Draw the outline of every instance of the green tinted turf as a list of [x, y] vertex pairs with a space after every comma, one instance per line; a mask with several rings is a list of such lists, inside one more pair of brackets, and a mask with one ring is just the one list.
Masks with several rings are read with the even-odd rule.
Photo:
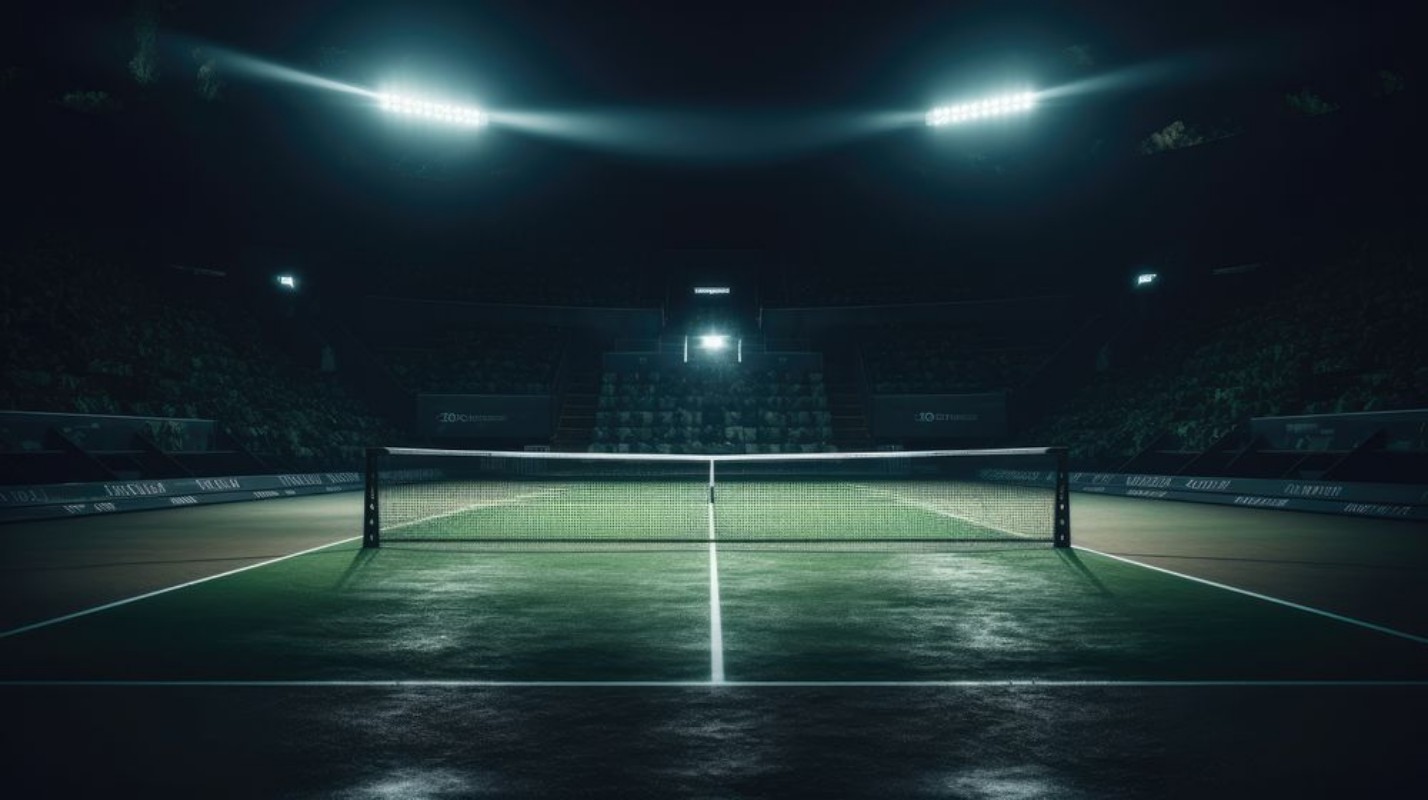
[[375, 679], [428, 678], [566, 680], [708, 679], [709, 655], [707, 561], [689, 552], [489, 553], [410, 546], [365, 550], [346, 546], [323, 550], [0, 641], [0, 673], [4, 678], [165, 679]]
[[[366, 551], [347, 546], [323, 550], [0, 640], [0, 680], [356, 680], [457, 679], [509, 681], [699, 681], [711, 678], [709, 553], [707, 547], [641, 551], [591, 548], [516, 552], [447, 544], [407, 544]], [[1074, 680], [1363, 680], [1428, 678], [1428, 647], [1086, 553], [995, 545], [996, 549], [955, 552], [848, 552], [724, 550], [718, 552], [724, 660], [730, 681]]]
[[1072, 550], [1014, 548], [966, 552], [720, 552], [725, 657], [730, 677], [745, 680], [1268, 680], [1428, 679], [1428, 646], [1096, 555]]

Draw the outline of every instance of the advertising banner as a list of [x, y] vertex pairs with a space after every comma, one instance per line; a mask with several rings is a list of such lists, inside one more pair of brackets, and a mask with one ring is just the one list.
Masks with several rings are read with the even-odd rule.
[[[1070, 489], [1079, 492], [1262, 508], [1405, 519], [1428, 519], [1428, 487], [1402, 484], [1354, 483], [1275, 479], [1173, 476], [1112, 473], [1072, 472], [1069, 476]], [[979, 478], [993, 482], [1048, 486], [1054, 484], [1055, 472], [1020, 469], [981, 469]]]
[[924, 395], [877, 395], [872, 398], [872, 432], [875, 438], [900, 440], [1003, 437], [1007, 434], [1007, 405], [1004, 391], [972, 394]]
[[417, 398], [417, 431], [420, 436], [437, 439], [519, 439], [544, 439], [550, 437], [552, 429], [552, 399], [550, 395], [498, 395], [420, 394]]
[[360, 490], [363, 486], [363, 476], [355, 472], [317, 473], [140, 480], [0, 487], [0, 522], [7, 522], [170, 508]]

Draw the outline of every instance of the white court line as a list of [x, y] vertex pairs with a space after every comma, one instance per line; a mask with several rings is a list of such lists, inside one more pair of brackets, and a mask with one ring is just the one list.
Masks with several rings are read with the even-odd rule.
[[710, 463], [710, 492], [708, 506], [709, 572], [710, 586], [709, 600], [710, 610], [710, 633], [711, 683], [716, 684], [724, 684], [725, 678], [722, 627], [722, 620], [717, 553], [715, 538], [714, 475], [714, 464]]
[[1078, 545], [1073, 545], [1073, 549], [1088, 552], [1122, 562], [1257, 599], [1393, 636], [1405, 639], [1421, 644], [1428, 644], [1428, 638], [1344, 615], [1305, 605], [1198, 577]]
[[719, 587], [717, 552], [716, 545], [712, 540], [709, 545], [710, 587], [711, 655], [711, 683], [723, 684], [725, 680], [720, 592]]
[[167, 593], [272, 564], [334, 546], [359, 540], [362, 536], [354, 536], [297, 552], [164, 588], [60, 616], [1, 632], [0, 639], [28, 632]]
[[539, 681], [451, 679], [334, 680], [221, 680], [0, 680], [0, 688], [266, 688], [488, 688], [793, 688], [831, 689], [892, 688], [1262, 688], [1428, 688], [1428, 680], [1240, 679], [1210, 680], [1177, 680], [1099, 679], [1064, 680], [1016, 679], [876, 681], [841, 680], [745, 681], [663, 680], [605, 681]]

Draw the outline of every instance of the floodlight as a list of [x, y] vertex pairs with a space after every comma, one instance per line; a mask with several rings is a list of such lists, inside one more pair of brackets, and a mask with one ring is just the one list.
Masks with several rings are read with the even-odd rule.
[[485, 111], [475, 107], [467, 107], [443, 103], [439, 103], [417, 98], [387, 93], [377, 94], [379, 107], [387, 112], [473, 127], [481, 127], [488, 124], [489, 116]]
[[283, 274], [276, 277], [276, 281], [279, 286], [288, 290], [295, 291], [297, 288], [297, 281], [294, 275], [288, 274]]
[[1153, 272], [1140, 273], [1136, 277], [1135, 284], [1137, 288], [1147, 287], [1154, 284], [1158, 279], [1158, 274]]
[[721, 350], [727, 347], [728, 341], [728, 336], [719, 334], [710, 334], [700, 336], [700, 348], [713, 351]]
[[998, 116], [1031, 110], [1035, 102], [1035, 93], [1030, 90], [1017, 93], [958, 104], [934, 108], [927, 112], [925, 119], [928, 126], [939, 127], [994, 116]]

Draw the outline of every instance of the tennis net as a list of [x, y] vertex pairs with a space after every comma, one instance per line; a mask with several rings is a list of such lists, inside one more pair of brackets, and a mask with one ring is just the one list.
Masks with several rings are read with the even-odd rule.
[[816, 542], [1038, 541], [1069, 547], [1070, 533], [1065, 451], [1057, 448], [767, 455], [692, 455], [549, 453], [378, 448], [368, 450], [363, 544], [372, 548], [391, 541], [567, 542], [700, 542], [712, 540], [735, 543]]

